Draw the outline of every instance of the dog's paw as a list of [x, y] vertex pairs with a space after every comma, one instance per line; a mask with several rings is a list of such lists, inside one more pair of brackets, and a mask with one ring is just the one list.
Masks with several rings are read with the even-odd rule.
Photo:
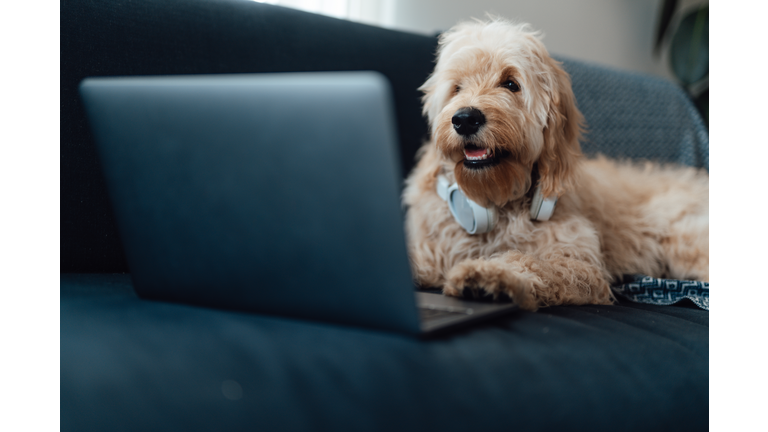
[[481, 288], [465, 286], [462, 292], [461, 297], [466, 300], [490, 302], [513, 302], [513, 299], [505, 292], [492, 293]]
[[533, 294], [533, 284], [523, 276], [517, 274], [502, 263], [489, 260], [476, 259], [461, 262], [452, 269], [447, 276], [447, 281], [442, 292], [447, 295], [475, 300], [492, 301], [511, 301], [516, 303], [522, 308], [528, 310], [537, 310], [537, 303]]

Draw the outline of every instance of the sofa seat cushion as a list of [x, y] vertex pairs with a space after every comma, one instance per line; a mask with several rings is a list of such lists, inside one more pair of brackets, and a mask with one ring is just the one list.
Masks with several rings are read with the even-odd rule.
[[694, 307], [659, 306], [622, 302], [612, 306], [550, 307], [534, 313], [521, 312], [443, 338], [424, 341], [397, 334], [278, 317], [143, 300], [136, 296], [128, 274], [61, 274], [60, 363], [61, 430], [65, 431], [208, 430], [500, 430], [677, 430], [708, 428], [708, 312]]

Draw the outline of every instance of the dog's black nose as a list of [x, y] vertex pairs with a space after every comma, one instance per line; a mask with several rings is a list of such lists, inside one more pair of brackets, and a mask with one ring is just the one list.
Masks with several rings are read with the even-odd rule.
[[457, 133], [461, 135], [467, 136], [475, 134], [486, 121], [485, 117], [481, 111], [475, 108], [467, 107], [458, 109], [452, 118], [453, 126]]

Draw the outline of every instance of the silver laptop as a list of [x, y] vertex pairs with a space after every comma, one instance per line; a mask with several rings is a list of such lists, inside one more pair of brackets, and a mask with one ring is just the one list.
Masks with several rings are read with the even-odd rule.
[[135, 289], [140, 297], [315, 320], [415, 334], [432, 334], [515, 310], [513, 303], [471, 302], [415, 290], [407, 256], [400, 199], [401, 184], [396, 129], [389, 84], [383, 76], [374, 72], [341, 72], [240, 75], [215, 75], [113, 78], [88, 78], [81, 83], [80, 91], [97, 145]]

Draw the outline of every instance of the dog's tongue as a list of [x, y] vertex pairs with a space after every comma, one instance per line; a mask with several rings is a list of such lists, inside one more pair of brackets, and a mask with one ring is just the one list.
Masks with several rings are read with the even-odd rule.
[[465, 148], [464, 151], [466, 156], [469, 157], [479, 157], [483, 156], [486, 152], [486, 149], [482, 148], [478, 148], [476, 147], [474, 148]]

